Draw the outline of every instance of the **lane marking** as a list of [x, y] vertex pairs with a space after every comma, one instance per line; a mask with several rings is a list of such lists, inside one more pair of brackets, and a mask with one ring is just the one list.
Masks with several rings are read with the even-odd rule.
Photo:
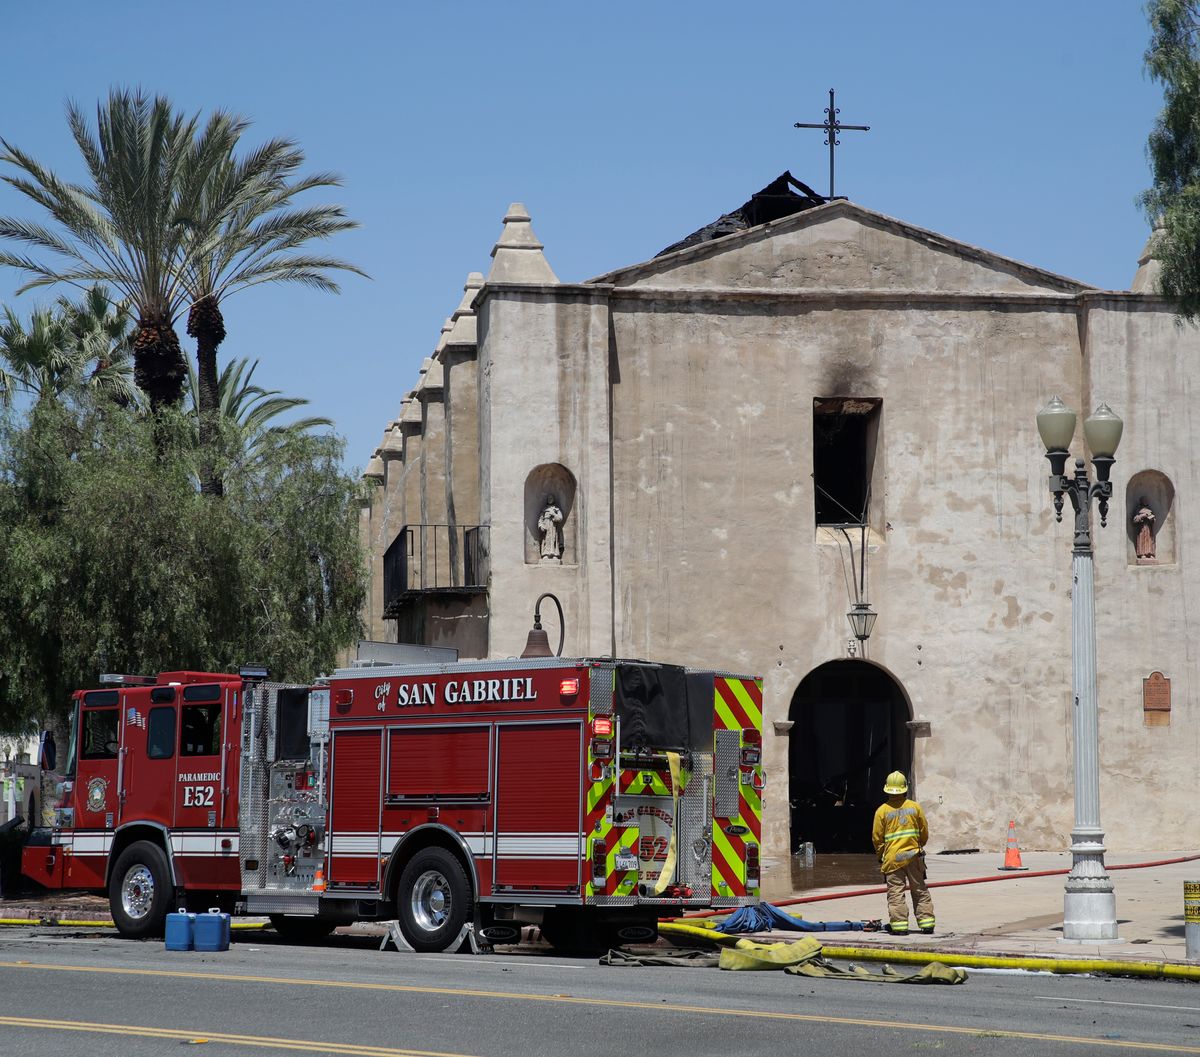
[[[592, 966], [587, 966], [560, 964], [541, 964], [530, 960], [522, 963], [522, 967], [533, 969], [544, 969], [554, 971], [566, 970], [581, 971]], [[481, 958], [477, 958], [472, 961], [472, 967], [487, 968], [502, 968], [511, 970], [513, 965], [504, 965], [499, 961], [492, 961]], [[454, 955], [450, 956], [424, 955], [422, 961], [430, 961], [461, 964], [461, 956]]]
[[1073, 1002], [1083, 1004], [1103, 1004], [1136, 1008], [1155, 1009], [1200, 1013], [1200, 1007], [1192, 1007], [1143, 1003], [1124, 1002], [1113, 1000], [1104, 1000], [1072, 998], [1057, 996], [1032, 996], [1038, 999], [1048, 1001]]
[[79, 1021], [52, 1020], [38, 1018], [0, 1016], [0, 1026], [22, 1027], [35, 1029], [136, 1036], [190, 1042], [194, 1040], [264, 1048], [299, 1050], [358, 1057], [470, 1057], [465, 1054], [342, 1043], [247, 1035], [201, 1030], [189, 1030]]
[[[263, 983], [272, 985], [479, 998], [491, 998], [635, 1010], [685, 1013], [695, 1015], [918, 1031], [977, 1037], [986, 1032], [988, 1036], [1151, 1051], [1200, 1055], [1200, 1047], [1124, 1039], [1112, 1039], [988, 1028], [982, 1025], [969, 1027], [889, 1020], [754, 1010], [570, 996], [363, 982], [304, 979], [189, 971], [44, 964], [21, 961], [16, 962], [0, 961], [0, 968], [93, 974], [142, 976], [241, 983]], [[185, 1033], [190, 1038], [204, 1033]], [[436, 1057], [462, 1057], [440, 1054]]]

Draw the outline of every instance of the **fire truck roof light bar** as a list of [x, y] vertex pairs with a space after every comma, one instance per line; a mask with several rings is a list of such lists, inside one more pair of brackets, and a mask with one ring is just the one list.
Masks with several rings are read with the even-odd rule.
[[152, 676], [140, 676], [115, 673], [101, 673], [99, 677], [100, 684], [105, 685], [134, 686], [149, 686], [157, 684], [157, 678]]
[[270, 675], [269, 669], [264, 665], [258, 664], [247, 664], [239, 667], [239, 676], [245, 680], [265, 680], [269, 679]]

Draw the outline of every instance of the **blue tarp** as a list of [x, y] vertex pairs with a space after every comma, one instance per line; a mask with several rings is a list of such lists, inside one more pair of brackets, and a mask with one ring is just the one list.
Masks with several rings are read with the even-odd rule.
[[803, 932], [823, 932], [864, 931], [864, 921], [810, 921], [795, 917], [768, 903], [762, 903], [740, 908], [716, 928], [725, 933], [754, 933], [775, 930], [783, 930]]

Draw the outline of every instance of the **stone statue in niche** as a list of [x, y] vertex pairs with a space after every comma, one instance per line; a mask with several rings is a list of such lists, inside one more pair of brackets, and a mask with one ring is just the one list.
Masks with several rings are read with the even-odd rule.
[[546, 562], [562, 563], [562, 547], [561, 528], [564, 518], [561, 510], [553, 496], [548, 494], [544, 500], [544, 506], [539, 516], [537, 524], [540, 536], [540, 560]]
[[1138, 499], [1138, 508], [1133, 517], [1133, 522], [1137, 529], [1137, 534], [1135, 542], [1135, 552], [1138, 562], [1151, 563], [1156, 561], [1154, 531], [1155, 515], [1149, 504], [1148, 499], [1143, 496]]

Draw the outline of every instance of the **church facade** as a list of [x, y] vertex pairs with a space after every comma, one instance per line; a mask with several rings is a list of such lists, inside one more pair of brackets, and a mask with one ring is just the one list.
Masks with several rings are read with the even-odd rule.
[[[1012, 818], [1025, 848], [1067, 849], [1072, 822], [1071, 515], [1056, 523], [1035, 415], [1055, 393], [1083, 417], [1104, 400], [1125, 420], [1107, 528], [1094, 527], [1102, 824], [1114, 853], [1198, 846], [1200, 823], [1189, 811], [1200, 753], [1196, 666], [1200, 581], [1189, 544], [1200, 541], [1191, 513], [1200, 483], [1189, 397], [1200, 379], [1200, 341], [1153, 292], [1153, 262], [1143, 259], [1131, 291], [1104, 291], [904, 223], [845, 200], [824, 201], [794, 182], [772, 184], [740, 209], [656, 257], [578, 284], [558, 281], [523, 206], [510, 207], [487, 274], [470, 274], [461, 301], [366, 469], [372, 493], [361, 524], [373, 568], [367, 625], [372, 638], [457, 647], [463, 657], [510, 657], [522, 652], [537, 597], [551, 591], [565, 608], [564, 656], [633, 656], [762, 675], [767, 786], [764, 855], [781, 862], [807, 840], [820, 851], [868, 851], [870, 818], [889, 770], [905, 770], [930, 819], [932, 850], [1001, 849]], [[878, 615], [868, 638], [856, 638], [846, 615], [857, 604]], [[542, 606], [553, 646], [559, 629]]]

